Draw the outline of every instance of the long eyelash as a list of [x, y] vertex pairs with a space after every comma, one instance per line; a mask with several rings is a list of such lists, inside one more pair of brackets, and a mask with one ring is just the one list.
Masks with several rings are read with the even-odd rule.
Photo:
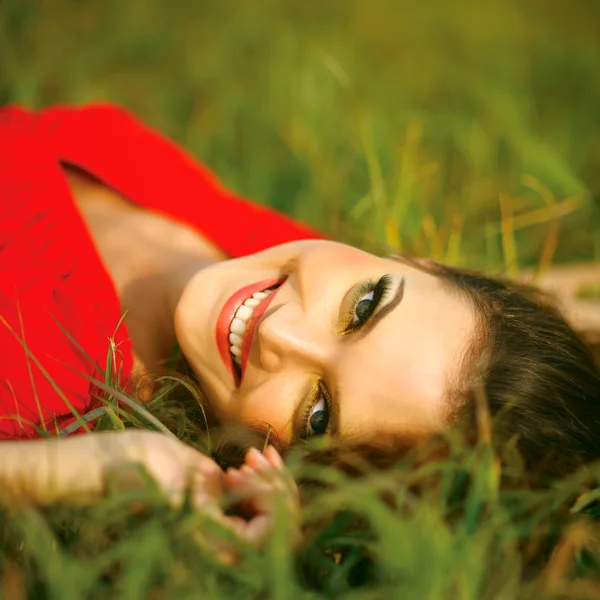
[[[329, 417], [331, 420], [331, 399], [328, 391], [323, 382], [319, 380], [317, 383], [315, 392], [316, 392], [310, 402], [308, 402], [303, 414], [300, 438], [306, 439], [310, 437], [308, 434], [308, 426], [311, 413], [314, 408], [319, 401], [322, 394]], [[328, 429], [330, 424], [328, 421]]]
[[355, 325], [351, 325], [352, 318], [349, 319], [349, 325], [345, 331], [347, 333], [355, 331], [361, 328], [369, 319], [379, 306], [390, 290], [392, 278], [389, 274], [385, 274], [376, 282], [371, 280], [362, 285], [353, 297], [350, 308], [349, 314], [353, 315], [356, 308], [362, 297], [369, 292], [374, 292], [374, 296], [367, 314]]

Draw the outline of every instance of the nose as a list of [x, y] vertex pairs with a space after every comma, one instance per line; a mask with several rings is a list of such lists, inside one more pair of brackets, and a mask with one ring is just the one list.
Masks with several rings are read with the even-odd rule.
[[325, 331], [316, 323], [312, 323], [309, 315], [305, 314], [300, 306], [288, 302], [263, 319], [257, 331], [261, 365], [267, 372], [276, 372], [285, 365], [295, 364], [320, 371], [327, 369], [332, 357], [332, 344], [328, 339]]

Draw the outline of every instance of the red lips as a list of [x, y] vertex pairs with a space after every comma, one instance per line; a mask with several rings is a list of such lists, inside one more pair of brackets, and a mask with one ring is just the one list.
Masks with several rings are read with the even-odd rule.
[[[279, 286], [284, 282], [280, 278], [262, 281], [243, 287], [232, 295], [224, 305], [218, 318], [216, 326], [216, 341], [219, 352], [225, 366], [232, 376], [237, 386], [241, 383], [241, 378], [239, 378], [229, 349], [231, 345], [229, 341], [230, 325], [239, 307], [256, 292], [260, 292], [275, 286]], [[261, 301], [259, 305], [254, 308], [253, 313], [246, 323], [246, 329], [243, 335], [241, 362], [241, 373], [243, 378], [252, 343], [254, 329], [278, 290], [274, 290], [269, 296]]]

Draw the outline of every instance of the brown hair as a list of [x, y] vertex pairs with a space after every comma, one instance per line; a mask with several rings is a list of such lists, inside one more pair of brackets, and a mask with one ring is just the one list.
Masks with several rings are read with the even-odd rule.
[[590, 349], [567, 322], [550, 296], [534, 287], [502, 278], [490, 278], [477, 272], [456, 268], [430, 261], [408, 261], [413, 265], [439, 277], [448, 289], [462, 295], [473, 305], [479, 318], [479, 334], [473, 342], [462, 370], [462, 383], [454, 393], [454, 420], [475, 428], [475, 393], [482, 393], [494, 421], [494, 437], [501, 442], [515, 439], [526, 468], [560, 476], [586, 462], [600, 458], [600, 373]]

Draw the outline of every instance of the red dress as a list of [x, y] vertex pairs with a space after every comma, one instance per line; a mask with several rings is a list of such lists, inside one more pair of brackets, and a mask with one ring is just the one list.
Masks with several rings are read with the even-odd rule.
[[125, 325], [120, 323], [121, 313], [116, 290], [100, 258], [75, 203], [59, 162], [77, 166], [140, 206], [190, 225], [232, 257], [248, 254], [291, 240], [320, 237], [316, 232], [276, 212], [235, 196], [180, 148], [142, 125], [124, 110], [107, 104], [81, 108], [55, 107], [36, 114], [14, 106], [0, 110], [0, 438], [34, 437], [43, 427], [51, 433], [73, 421], [73, 413], [82, 415], [98, 404], [96, 396], [100, 393], [81, 373], [103, 381], [112, 338], [115, 344], [117, 377], [125, 386], [132, 366], [132, 351]]

